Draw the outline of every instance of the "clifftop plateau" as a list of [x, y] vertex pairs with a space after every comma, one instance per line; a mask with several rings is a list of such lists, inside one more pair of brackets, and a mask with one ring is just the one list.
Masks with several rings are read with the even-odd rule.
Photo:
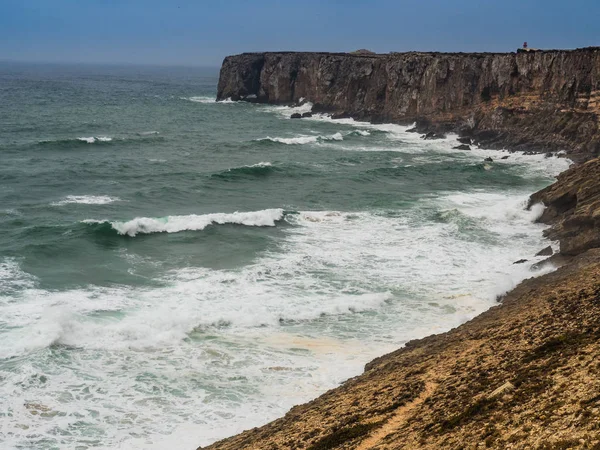
[[546, 151], [567, 150], [577, 162], [589, 159], [600, 154], [600, 131], [598, 117], [600, 110], [600, 47], [571, 50], [556, 50], [515, 53], [421, 53], [362, 54], [289, 52], [246, 53], [225, 58], [221, 69], [217, 98], [279, 104], [295, 104], [302, 100], [313, 103], [313, 110], [375, 122], [417, 123], [419, 131], [455, 131], [486, 147], [517, 150]]

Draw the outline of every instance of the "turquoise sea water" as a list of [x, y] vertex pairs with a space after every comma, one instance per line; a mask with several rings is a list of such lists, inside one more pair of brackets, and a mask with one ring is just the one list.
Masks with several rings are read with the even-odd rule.
[[398, 125], [373, 125], [318, 116], [291, 121], [292, 112], [310, 110], [310, 103], [297, 108], [214, 101], [218, 69], [130, 67], [16, 65], [3, 63], [0, 67], [0, 442], [1, 448], [170, 448], [173, 443], [191, 449], [280, 416], [292, 405], [308, 400], [360, 372], [367, 361], [413, 338], [450, 329], [494, 304], [496, 297], [532, 272], [512, 261], [528, 258], [544, 246], [540, 226], [532, 223], [540, 209], [523, 210], [527, 195], [551, 182], [553, 176], [568, 166], [566, 160], [513, 154], [477, 149], [466, 152], [452, 149], [457, 140], [425, 141]]

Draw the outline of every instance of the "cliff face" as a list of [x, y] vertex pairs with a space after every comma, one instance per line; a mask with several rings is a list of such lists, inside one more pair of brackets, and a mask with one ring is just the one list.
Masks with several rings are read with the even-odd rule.
[[585, 159], [600, 153], [600, 136], [598, 116], [600, 112], [600, 47], [569, 51], [547, 51], [499, 54], [398, 53], [386, 55], [311, 53], [253, 53], [226, 57], [221, 70], [217, 99], [231, 98], [266, 103], [292, 104], [304, 99], [313, 103], [315, 111], [334, 113], [377, 122], [417, 123], [424, 132], [433, 129], [458, 131], [483, 145], [542, 151], [555, 150], [570, 150], [578, 158]]

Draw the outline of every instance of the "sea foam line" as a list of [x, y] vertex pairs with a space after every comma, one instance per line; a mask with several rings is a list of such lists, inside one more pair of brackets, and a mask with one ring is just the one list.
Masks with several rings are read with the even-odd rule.
[[102, 195], [98, 196], [90, 195], [68, 195], [63, 199], [57, 202], [54, 202], [50, 205], [55, 206], [63, 206], [69, 204], [78, 204], [101, 205], [108, 204], [114, 202], [122, 200], [117, 197], [113, 197]]
[[109, 142], [113, 140], [113, 138], [112, 137], [104, 136], [98, 136], [96, 137], [93, 136], [89, 137], [78, 137], [77, 140], [91, 144], [98, 142]]
[[321, 142], [322, 141], [341, 141], [345, 138], [340, 131], [332, 135], [326, 136], [317, 135], [317, 136], [304, 135], [288, 138], [277, 137], [273, 137], [267, 136], [266, 138], [258, 139], [256, 141], [267, 141], [286, 144], [287, 145], [298, 145]]

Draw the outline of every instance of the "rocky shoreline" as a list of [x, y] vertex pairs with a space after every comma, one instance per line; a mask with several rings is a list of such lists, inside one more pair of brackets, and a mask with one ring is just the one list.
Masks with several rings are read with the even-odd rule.
[[[526, 280], [501, 299], [499, 305], [449, 332], [409, 342], [403, 348], [366, 364], [365, 372], [307, 404], [294, 407], [282, 418], [206, 447], [210, 449], [487, 449], [600, 449], [600, 189], [600, 159], [594, 159], [599, 149], [598, 107], [593, 98], [600, 87], [599, 49], [587, 49], [571, 52], [557, 51], [534, 54], [457, 54], [345, 55], [334, 54], [250, 54], [225, 59], [219, 86], [219, 98], [254, 95], [250, 100], [280, 103], [299, 101], [296, 93], [316, 89], [320, 96], [307, 98], [319, 109], [332, 111], [342, 91], [324, 92], [317, 90], [327, 71], [311, 75], [320, 82], [291, 89], [291, 95], [281, 87], [289, 85], [289, 60], [305, 61], [307, 55], [323, 64], [322, 58], [358, 58], [358, 67], [379, 65], [390, 64], [401, 73], [404, 69], [392, 64], [398, 58], [410, 65], [413, 57], [425, 58], [438, 69], [453, 58], [482, 59], [481, 66], [491, 65], [501, 72], [503, 58], [516, 61], [519, 69], [516, 80], [526, 76], [523, 67], [529, 66], [527, 90], [520, 81], [511, 80], [511, 86], [520, 86], [514, 94], [502, 96], [508, 86], [501, 82], [491, 94], [496, 110], [511, 100], [519, 119], [505, 117], [490, 126], [490, 101], [481, 97], [473, 104], [464, 99], [443, 98], [453, 93], [443, 87], [441, 97], [427, 110], [409, 107], [397, 115], [379, 115], [355, 108], [351, 116], [358, 118], [418, 121], [417, 131], [439, 133], [455, 131], [484, 145], [494, 144], [527, 151], [566, 150], [578, 164], [561, 174], [554, 184], [532, 195], [529, 204], [543, 203], [546, 207], [540, 221], [550, 225], [544, 235], [560, 242], [560, 251], [544, 263], [560, 267], [552, 273]], [[558, 91], [547, 93], [543, 86], [558, 86], [557, 75], [545, 69], [558, 65], [575, 78], [563, 77], [562, 86], [571, 92], [562, 99], [581, 99], [581, 79], [590, 81], [586, 107], [577, 106], [566, 112]], [[438, 106], [455, 102], [474, 112], [475, 121], [464, 130], [465, 114], [461, 108], [447, 110]], [[555, 120], [566, 122], [566, 127], [589, 130], [578, 136], [561, 128]], [[417, 104], [427, 103], [435, 95], [417, 91]], [[547, 123], [528, 127], [524, 117], [534, 117]], [[480, 90], [486, 76], [482, 73], [475, 83], [463, 83]], [[569, 69], [563, 64], [573, 56], [582, 63]], [[449, 75], [432, 84], [439, 87], [455, 76]], [[371, 90], [343, 82], [370, 96]], [[367, 71], [348, 75], [348, 80], [359, 79]], [[594, 61], [592, 71], [587, 71], [587, 57]], [[342, 108], [336, 107], [337, 114], [350, 114]], [[269, 61], [272, 56], [279, 62], [273, 67]], [[302, 65], [294, 80], [301, 80]], [[262, 59], [261, 67], [251, 65]], [[534, 96], [540, 104], [529, 103]], [[545, 126], [550, 132], [539, 134]], [[273, 68], [266, 75], [265, 66]], [[536, 77], [545, 72], [544, 80]]]

